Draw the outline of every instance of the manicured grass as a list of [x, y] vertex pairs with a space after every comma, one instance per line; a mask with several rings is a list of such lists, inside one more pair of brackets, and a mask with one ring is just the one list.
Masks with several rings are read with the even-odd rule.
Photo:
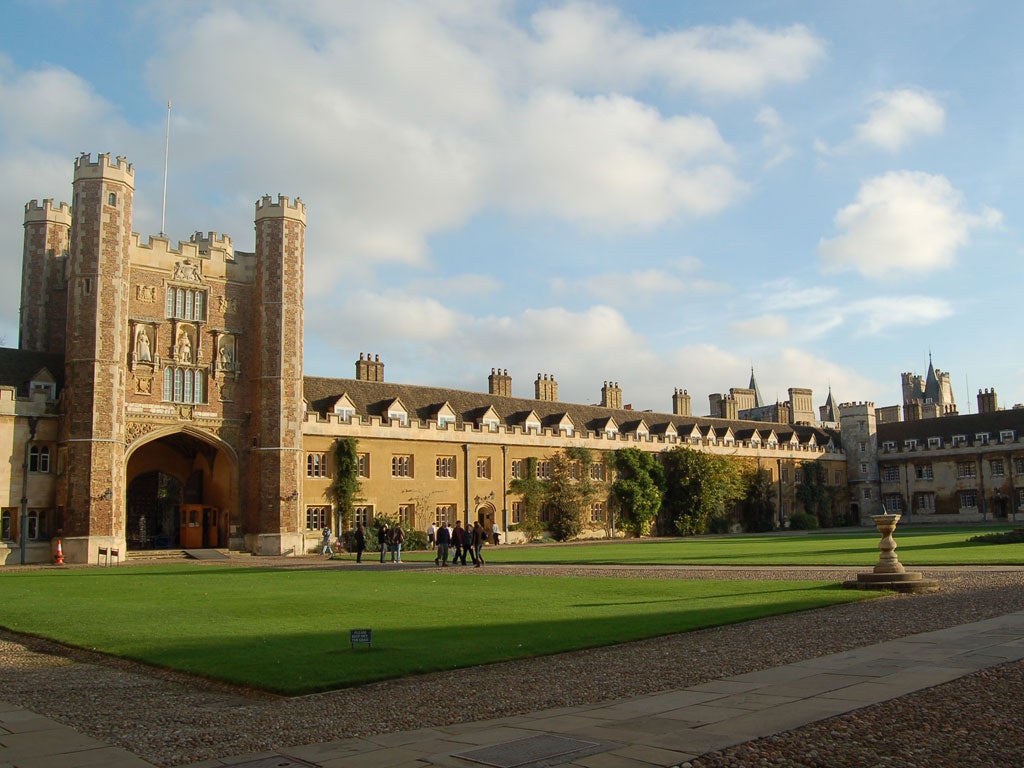
[[[873, 566], [878, 561], [880, 534], [874, 531], [852, 531], [818, 533], [714, 536], [680, 539], [661, 539], [629, 540], [614, 542], [521, 547], [487, 546], [484, 551], [485, 560], [494, 563], [650, 564], [669, 565], [831, 565], [861, 567]], [[915, 528], [897, 529], [895, 536], [897, 547], [896, 553], [902, 563], [909, 567], [960, 565], [1024, 565], [1024, 543], [993, 544], [967, 541], [973, 536], [997, 530], [1007, 530], [1001, 527], [941, 529]], [[403, 558], [414, 561], [432, 559], [427, 553], [403, 552]]]
[[[411, 572], [258, 569], [170, 565], [119, 569], [8, 572], [0, 574], [0, 623], [5, 627], [162, 666], [288, 694], [299, 694], [407, 675], [608, 644], [863, 599], [870, 594], [820, 582], [760, 582], [593, 578], [516, 577], [447, 571]], [[350, 648], [348, 629], [373, 628], [373, 647]]]

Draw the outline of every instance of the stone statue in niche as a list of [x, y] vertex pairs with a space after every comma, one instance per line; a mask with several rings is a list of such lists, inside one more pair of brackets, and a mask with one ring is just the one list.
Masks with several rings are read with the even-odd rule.
[[190, 337], [185, 329], [181, 329], [179, 333], [178, 342], [178, 358], [179, 362], [188, 364], [192, 363], [192, 347]]
[[146, 326], [138, 326], [136, 334], [135, 358], [137, 362], [141, 362], [152, 363], [152, 346], [148, 330]]
[[221, 341], [219, 352], [219, 357], [220, 367], [223, 369], [230, 369], [234, 361], [233, 344], [231, 338], [226, 338]]

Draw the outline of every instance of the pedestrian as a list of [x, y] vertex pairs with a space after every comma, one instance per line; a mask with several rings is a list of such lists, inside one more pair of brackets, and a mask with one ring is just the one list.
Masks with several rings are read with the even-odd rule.
[[500, 543], [500, 529], [496, 521], [492, 524], [492, 528], [493, 544], [496, 546]]
[[353, 537], [357, 563], [361, 563], [362, 554], [366, 547], [366, 538], [364, 529], [361, 522], [357, 522], [355, 532]]
[[486, 539], [486, 531], [479, 521], [475, 521], [472, 532], [472, 551], [474, 555], [474, 563], [475, 567], [480, 567], [485, 564], [481, 549]]
[[404, 531], [400, 523], [396, 523], [391, 529], [390, 541], [391, 545], [391, 562], [402, 563], [401, 554], [402, 545], [404, 542]]
[[467, 517], [463, 531], [463, 543], [462, 564], [465, 565], [467, 554], [474, 565], [478, 564], [473, 544], [473, 529]]
[[326, 556], [329, 558], [333, 558], [334, 554], [330, 541], [332, 532], [330, 527], [324, 527], [322, 532], [323, 546], [321, 554]]
[[435, 549], [435, 544], [436, 530], [435, 526], [432, 522], [428, 527], [427, 532], [428, 544], [430, 549]]
[[448, 567], [448, 554], [451, 541], [451, 532], [445, 523], [437, 527], [436, 536], [437, 553], [434, 563], [443, 567]]
[[458, 565], [461, 557], [462, 564], [465, 564], [465, 553], [463, 549], [464, 538], [463, 537], [464, 532], [461, 525], [461, 520], [456, 519], [454, 528], [451, 533], [452, 559], [453, 565]]
[[377, 534], [377, 539], [380, 551], [380, 563], [384, 563], [387, 550], [388, 550], [388, 528], [385, 522], [382, 521], [378, 523]]

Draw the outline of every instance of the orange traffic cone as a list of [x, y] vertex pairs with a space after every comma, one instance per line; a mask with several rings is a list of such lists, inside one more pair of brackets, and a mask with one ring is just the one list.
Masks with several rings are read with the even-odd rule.
[[55, 564], [64, 564], [64, 562], [61, 545], [61, 540], [58, 538], [56, 551], [55, 556]]

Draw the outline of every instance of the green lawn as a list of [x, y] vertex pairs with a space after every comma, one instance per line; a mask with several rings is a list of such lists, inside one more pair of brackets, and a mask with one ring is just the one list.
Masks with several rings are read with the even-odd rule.
[[[485, 560], [496, 563], [652, 564], [667, 565], [828, 565], [869, 567], [878, 562], [880, 534], [857, 529], [852, 531], [818, 533], [714, 536], [664, 540], [660, 539], [628, 540], [619, 542], [520, 547], [487, 546], [484, 552]], [[908, 567], [959, 565], [1024, 565], [1024, 544], [987, 544], [966, 541], [977, 534], [1008, 529], [1004, 527], [942, 529], [910, 528], [896, 530], [897, 556]], [[414, 560], [433, 559], [427, 553], [403, 552], [403, 559]]]
[[[407, 675], [608, 644], [863, 599], [870, 594], [820, 582], [762, 582], [523, 577], [433, 571], [401, 572], [330, 570], [288, 570], [172, 565], [113, 569], [0, 572], [0, 624], [7, 628], [180, 670], [288, 694], [299, 694]], [[373, 628], [373, 647], [350, 648], [348, 629]]]

